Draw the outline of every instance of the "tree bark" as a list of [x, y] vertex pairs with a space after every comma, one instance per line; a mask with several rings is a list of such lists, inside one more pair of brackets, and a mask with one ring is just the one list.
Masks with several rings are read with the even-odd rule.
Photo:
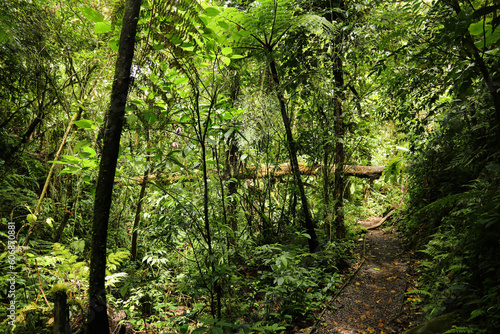
[[334, 163], [335, 163], [334, 186], [334, 191], [333, 195], [334, 199], [334, 214], [335, 216], [333, 224], [335, 229], [335, 233], [337, 238], [341, 239], [345, 238], [346, 232], [344, 221], [344, 190], [345, 186], [344, 171], [344, 161], [345, 157], [344, 146], [344, 127], [342, 103], [342, 92], [344, 88], [343, 70], [342, 68], [343, 64], [340, 52], [341, 52], [342, 37], [339, 37], [336, 48], [337, 52], [334, 56], [334, 66], [333, 71], [337, 93], [334, 102], [334, 126], [336, 139]]
[[[279, 101], [281, 114], [286, 133], [287, 140], [290, 159], [290, 163], [292, 167], [292, 171], [299, 190], [299, 194], [301, 199], [304, 218], [304, 226], [310, 237], [308, 240], [309, 250], [312, 253], [319, 249], [319, 242], [315, 230], [315, 225], [312, 219], [308, 203], [307, 197], [305, 193], [304, 185], [301, 178], [298, 160], [296, 153], [297, 149], [293, 137], [290, 120], [286, 108], [285, 100], [281, 90], [279, 77], [274, 59], [271, 59], [269, 66], [272, 74], [272, 77], [276, 93]], [[270, 52], [271, 58], [273, 54]]]
[[105, 133], [95, 196], [90, 264], [89, 285], [89, 306], [87, 324], [87, 332], [93, 334], [100, 333], [109, 334], [109, 322], [107, 312], [105, 282], [108, 222], [111, 205], [114, 180], [119, 150], [120, 140], [124, 119], [125, 109], [131, 77], [130, 76], [131, 67], [134, 54], [135, 40], [141, 4], [141, 0], [126, 0], [125, 9], [120, 37], [118, 56], [115, 68], [115, 74], [112, 88], [110, 106], [107, 115], [107, 123]]
[[[153, 167], [149, 166], [145, 169], [141, 184], [141, 188], [137, 205], [134, 221], [132, 232], [131, 247], [131, 252], [130, 257], [132, 261], [135, 261], [137, 257], [137, 246], [138, 232], [137, 230], [139, 226], [140, 222], [140, 214], [142, 210], [142, 203], [146, 193], [147, 184], [148, 180], [148, 176]], [[148, 165], [151, 164], [150, 147], [151, 149], [150, 134], [150, 130], [146, 128], [147, 146], [147, 161]]]
[[132, 233], [131, 248], [131, 261], [135, 261], [137, 257], [137, 246], [138, 232], [137, 230], [139, 226], [140, 222], [140, 214], [142, 210], [142, 203], [145, 196], [149, 172], [150, 168], [147, 168], [144, 173], [143, 179], [141, 184], [141, 188], [137, 205]]

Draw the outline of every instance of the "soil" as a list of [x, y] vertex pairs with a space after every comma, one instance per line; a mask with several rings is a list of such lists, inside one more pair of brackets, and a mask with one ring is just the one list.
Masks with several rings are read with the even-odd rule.
[[[360, 240], [360, 261], [353, 272], [349, 274], [343, 289], [330, 304], [332, 307], [325, 309], [313, 330], [315, 334], [336, 334], [369, 333], [383, 334], [396, 333], [404, 333], [406, 329], [419, 323], [419, 314], [408, 301], [404, 293], [414, 288], [415, 275], [411, 261], [411, 254], [406, 251], [402, 242], [390, 229], [381, 230], [382, 226], [368, 231], [364, 240]], [[376, 217], [358, 222], [363, 226], [367, 228], [377, 224], [381, 218]]]

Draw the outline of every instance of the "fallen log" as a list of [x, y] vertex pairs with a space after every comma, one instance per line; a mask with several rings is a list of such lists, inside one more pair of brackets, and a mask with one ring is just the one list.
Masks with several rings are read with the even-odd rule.
[[[292, 168], [289, 162], [275, 166], [247, 167], [242, 170], [235, 175], [234, 178], [239, 179], [244, 179], [277, 178], [284, 176], [293, 176]], [[384, 170], [385, 166], [366, 166], [344, 165], [344, 175], [361, 178], [374, 179], [380, 178]], [[179, 181], [189, 182], [202, 176], [194, 175], [187, 171], [185, 175], [175, 174], [170, 175], [164, 174], [152, 174], [148, 175], [148, 180], [160, 180], [171, 183]], [[307, 166], [303, 163], [299, 163], [300, 174], [310, 176], [321, 175], [323, 167], [318, 165]], [[129, 179], [140, 182], [142, 181], [143, 176], [136, 177], [130, 177]], [[332, 174], [335, 170], [335, 166], [328, 166]]]

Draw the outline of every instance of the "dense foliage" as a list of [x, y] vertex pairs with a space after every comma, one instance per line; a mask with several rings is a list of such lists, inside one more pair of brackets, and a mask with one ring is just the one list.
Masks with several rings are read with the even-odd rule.
[[[459, 310], [454, 332], [491, 333], [500, 329], [499, 289], [500, 103], [498, 4], [492, 1], [405, 1], [393, 3], [374, 1], [249, 1], [143, 0], [138, 23], [134, 58], [114, 181], [108, 222], [94, 227], [96, 188], [107, 132], [114, 124], [109, 106], [125, 10], [122, 1], [0, 1], [0, 189], [1, 247], [0, 310], [8, 316], [13, 286], [9, 280], [15, 275], [15, 314], [0, 323], [1, 333], [51, 333], [54, 286], [66, 284], [72, 331], [82, 330], [96, 306], [89, 255], [98, 247], [91, 233], [104, 224], [108, 233], [101, 260], [106, 267], [104, 282], [111, 330], [194, 333], [231, 331], [275, 332], [309, 324], [339, 288], [350, 265], [356, 261], [355, 246], [364, 233], [356, 224], [358, 219], [385, 214], [401, 204], [396, 225], [419, 256], [421, 278], [416, 297], [428, 317]], [[381, 179], [346, 177], [342, 165], [387, 166]], [[301, 172], [304, 165], [320, 168], [314, 176]], [[279, 175], [263, 172], [277, 166], [290, 170]]]

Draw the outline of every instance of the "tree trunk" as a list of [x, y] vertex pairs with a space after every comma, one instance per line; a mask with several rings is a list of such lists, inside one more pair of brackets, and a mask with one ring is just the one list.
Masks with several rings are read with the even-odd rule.
[[279, 101], [281, 114], [286, 133], [287, 140], [290, 159], [295, 180], [299, 189], [299, 194], [301, 199], [304, 218], [304, 226], [310, 237], [308, 241], [310, 253], [312, 253], [319, 249], [319, 242], [315, 230], [315, 225], [311, 216], [303, 183], [301, 178], [299, 166], [296, 153], [296, 148], [291, 129], [291, 123], [286, 108], [284, 97], [281, 91], [280, 83], [274, 59], [271, 59], [269, 66], [271, 71], [275, 90]]
[[337, 238], [342, 239], [346, 236], [346, 231], [344, 221], [344, 193], [345, 183], [344, 166], [345, 162], [344, 141], [344, 128], [342, 104], [342, 98], [344, 86], [341, 52], [341, 42], [342, 38], [341, 36], [337, 42], [338, 46], [336, 47], [337, 51], [335, 55], [333, 72], [335, 80], [337, 93], [334, 99], [334, 126], [336, 139], [335, 148], [335, 155], [334, 159], [335, 167], [334, 181], [335, 179], [333, 196], [334, 198], [334, 215], [335, 213], [334, 223], [335, 233]]
[[89, 305], [87, 325], [87, 332], [94, 334], [102, 333], [109, 334], [109, 324], [107, 312], [105, 282], [108, 222], [112, 198], [112, 193], [125, 111], [125, 107], [130, 83], [130, 72], [133, 59], [136, 33], [141, 4], [141, 0], [126, 0], [125, 9], [119, 44], [118, 56], [115, 68], [115, 73], [111, 95], [110, 107], [107, 114], [107, 123], [105, 133], [95, 196], [90, 264], [89, 285]]
[[132, 233], [131, 248], [131, 261], [135, 261], [137, 257], [137, 246], [138, 232], [137, 230], [139, 226], [140, 220], [140, 214], [142, 210], [142, 203], [145, 196], [148, 178], [149, 170], [151, 169], [147, 168], [144, 173], [144, 176], [141, 184], [141, 188], [137, 205], [134, 222]]
[[[132, 233], [131, 248], [131, 260], [135, 261], [137, 257], [137, 246], [138, 232], [137, 230], [139, 226], [140, 222], [140, 214], [142, 210], [142, 203], [145, 196], [148, 178], [148, 176], [153, 167], [150, 166], [145, 169], [143, 177], [141, 184], [141, 188], [137, 205]], [[151, 162], [150, 149], [151, 146], [149, 129], [146, 129], [147, 145], [147, 156], [148, 156], [147, 160], [148, 166]]]

